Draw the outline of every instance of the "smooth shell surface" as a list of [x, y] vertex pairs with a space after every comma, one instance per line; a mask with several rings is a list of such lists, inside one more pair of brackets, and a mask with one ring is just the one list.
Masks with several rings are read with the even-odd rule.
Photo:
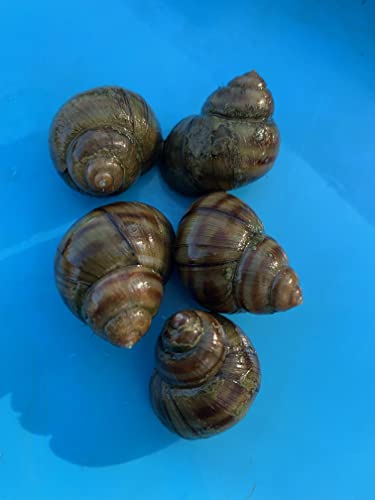
[[194, 196], [213, 191], [233, 189], [258, 179], [271, 169], [278, 153], [280, 140], [278, 128], [272, 119], [274, 104], [272, 96], [264, 81], [254, 70], [234, 79], [225, 87], [220, 88], [209, 97], [203, 107], [202, 114], [188, 117], [177, 124], [166, 139], [163, 156], [162, 174], [167, 182], [176, 190], [184, 194]]
[[159, 124], [153, 111], [146, 101], [139, 94], [119, 87], [110, 86], [96, 88], [74, 96], [58, 111], [51, 125], [49, 138], [50, 152], [57, 170], [69, 186], [83, 192], [97, 196], [111, 195], [126, 190], [139, 176], [150, 168], [158, 160], [162, 146], [162, 139]]
[[176, 240], [175, 259], [183, 282], [191, 291], [198, 302], [212, 311], [231, 313], [244, 310], [256, 313], [269, 313], [286, 310], [299, 305], [302, 301], [302, 294], [297, 275], [290, 267], [285, 252], [275, 240], [265, 235], [263, 225], [254, 211], [239, 199], [226, 193], [218, 192], [203, 197], [194, 203], [180, 222]]
[[[131, 340], [140, 338], [148, 329], [152, 316], [157, 312], [163, 293], [163, 286], [171, 272], [171, 251], [174, 239], [173, 229], [165, 217], [156, 209], [146, 204], [135, 202], [120, 202], [98, 208], [89, 213], [73, 225], [59, 244], [55, 260], [55, 273], [58, 290], [70, 310], [82, 320], [88, 323], [94, 331], [116, 344], [130, 347], [135, 343]], [[121, 329], [122, 341], [118, 336]]]
[[201, 311], [188, 310], [177, 313], [168, 320], [158, 341], [156, 353], [156, 369], [150, 382], [150, 392], [153, 408], [163, 424], [172, 431], [187, 439], [192, 439], [209, 437], [230, 428], [244, 417], [258, 392], [260, 385], [260, 369], [259, 362], [255, 349], [239, 327], [226, 318]]

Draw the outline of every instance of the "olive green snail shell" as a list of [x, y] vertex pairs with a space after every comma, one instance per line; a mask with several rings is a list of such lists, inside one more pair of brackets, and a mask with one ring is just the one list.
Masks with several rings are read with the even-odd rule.
[[234, 79], [226, 86], [218, 89], [208, 98], [203, 107], [202, 114], [187, 117], [175, 126], [165, 141], [161, 171], [165, 180], [174, 189], [184, 194], [194, 196], [215, 191], [232, 189], [257, 180], [268, 172], [273, 165], [278, 153], [280, 141], [278, 128], [272, 119], [274, 104], [273, 98], [264, 81], [254, 70]]
[[176, 238], [175, 253], [175, 261], [183, 282], [201, 305], [212, 311], [230, 313], [245, 311], [256, 313], [273, 313], [277, 311], [285, 311], [302, 303], [302, 293], [298, 278], [295, 272], [289, 265], [287, 256], [279, 244], [273, 239], [265, 234], [263, 224], [253, 210], [239, 199], [224, 192], [217, 192], [202, 197], [193, 204], [180, 222]]
[[70, 228], [61, 241], [58, 247], [55, 260], [55, 272], [57, 287], [64, 301], [70, 310], [84, 322], [88, 324], [95, 333], [117, 346], [131, 348], [149, 329], [152, 318], [158, 311], [163, 295], [163, 287], [170, 275], [172, 263], [171, 247], [173, 247], [174, 233], [169, 221], [156, 209], [146, 204], [135, 202], [120, 202], [97, 208], [80, 219]]
[[134, 92], [118, 87], [108, 86], [93, 89], [76, 95], [63, 105], [56, 115], [51, 125], [49, 139], [50, 153], [58, 172], [69, 186], [83, 193], [96, 196], [105, 196], [114, 195], [124, 191], [136, 181], [139, 176], [151, 168], [159, 158], [162, 148], [162, 139], [159, 124], [152, 109], [142, 97]]
[[259, 362], [255, 349], [239, 327], [226, 318], [197, 310], [186, 310], [174, 314], [166, 323], [157, 343], [156, 354], [156, 368], [150, 383], [150, 396], [154, 411], [164, 425], [172, 431], [187, 439], [206, 438], [230, 428], [244, 417], [258, 392], [260, 385], [260, 369]]

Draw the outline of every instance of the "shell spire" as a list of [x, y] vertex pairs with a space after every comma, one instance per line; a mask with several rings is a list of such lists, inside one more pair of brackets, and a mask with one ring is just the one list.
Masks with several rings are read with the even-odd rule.
[[270, 313], [286, 311], [303, 303], [302, 292], [297, 275], [290, 265], [283, 248], [273, 239], [265, 235], [253, 245], [250, 241], [239, 261], [234, 277], [234, 293], [239, 309], [257, 313]]
[[272, 115], [274, 111], [274, 103], [272, 95], [268, 89], [265, 82], [258, 74], [255, 70], [245, 73], [245, 74], [230, 81], [226, 87], [220, 88], [213, 93], [207, 100], [203, 107], [203, 113], [210, 114], [215, 114], [232, 119], [236, 118], [243, 119], [249, 119], [263, 121], [268, 120]]
[[208, 322], [206, 316], [193, 311], [182, 311], [172, 316], [166, 324], [159, 339], [157, 350], [157, 364], [159, 373], [163, 374], [164, 379], [180, 386], [189, 387], [200, 384], [217, 373], [221, 366], [224, 359], [226, 346], [225, 336], [223, 330], [217, 322]]
[[85, 172], [85, 179], [91, 191], [96, 194], [107, 195], [118, 191], [122, 184], [125, 173], [119, 162], [113, 157], [102, 155], [88, 162]]

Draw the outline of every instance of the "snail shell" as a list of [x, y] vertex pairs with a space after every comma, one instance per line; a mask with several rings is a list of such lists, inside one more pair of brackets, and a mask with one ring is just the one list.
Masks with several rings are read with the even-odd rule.
[[113, 195], [124, 191], [131, 185], [158, 160], [162, 146], [162, 139], [159, 124], [152, 109], [140, 95], [122, 88], [109, 86], [96, 88], [77, 95], [64, 104], [55, 117], [51, 125], [49, 138], [50, 152], [57, 170], [68, 185], [84, 193], [99, 196]]
[[278, 153], [280, 140], [278, 128], [272, 119], [274, 104], [273, 98], [264, 81], [254, 70], [234, 79], [226, 86], [215, 91], [207, 100], [203, 107], [201, 115], [187, 117], [174, 127], [165, 142], [163, 157], [162, 174], [171, 187], [184, 194], [193, 196], [215, 191], [232, 189], [256, 180], [270, 170]]
[[68, 231], [60, 243], [55, 257], [55, 272], [57, 287], [64, 301], [72, 312], [91, 327], [93, 331], [115, 345], [131, 348], [147, 331], [152, 318], [158, 311], [163, 293], [163, 285], [169, 277], [171, 269], [171, 249], [174, 238], [173, 229], [165, 217], [157, 209], [142, 203], [132, 202], [123, 202], [104, 206], [94, 210], [76, 222]]
[[229, 320], [223, 317], [196, 310], [185, 310], [175, 314], [167, 321], [157, 343], [156, 354], [156, 368], [150, 383], [150, 392], [153, 408], [162, 423], [172, 431], [188, 439], [208, 437], [228, 429], [242, 419], [251, 405], [259, 389], [260, 383], [260, 370], [258, 358], [255, 349], [239, 327]]
[[270, 313], [287, 310], [302, 303], [302, 293], [296, 273], [289, 265], [285, 252], [275, 240], [265, 235], [263, 225], [258, 217], [247, 205], [237, 198], [224, 192], [217, 192], [204, 196], [193, 204], [180, 222], [176, 239], [175, 260], [183, 282], [192, 292], [196, 300], [205, 307], [213, 311], [231, 313], [244, 310], [256, 313]]

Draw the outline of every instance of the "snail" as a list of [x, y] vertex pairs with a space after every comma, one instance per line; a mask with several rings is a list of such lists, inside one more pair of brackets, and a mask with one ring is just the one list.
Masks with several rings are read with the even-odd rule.
[[193, 293], [196, 300], [206, 308], [218, 312], [231, 313], [244, 310], [256, 313], [273, 313], [277, 311], [285, 311], [302, 303], [302, 293], [296, 273], [289, 265], [287, 256], [278, 243], [264, 233], [263, 224], [253, 210], [239, 199], [224, 192], [216, 192], [202, 197], [192, 205], [181, 221], [177, 233], [175, 251], [175, 260], [183, 282]]
[[225, 87], [220, 88], [208, 97], [202, 109], [202, 114], [187, 117], [177, 124], [170, 133], [165, 142], [161, 172], [166, 181], [176, 190], [184, 194], [193, 196], [220, 190], [228, 190], [241, 186], [258, 179], [271, 169], [278, 153], [280, 140], [278, 128], [272, 119], [274, 103], [271, 93], [267, 88], [265, 82], [254, 70], [234, 79]]
[[135, 182], [138, 177], [152, 167], [158, 159], [162, 148], [162, 139], [159, 124], [152, 109], [142, 97], [134, 92], [118, 87], [109, 86], [97, 88], [78, 94], [65, 103], [57, 113], [51, 125], [49, 137], [50, 154], [58, 172], [69, 186], [83, 193], [98, 196], [114, 195], [124, 191]]
[[251, 405], [260, 387], [260, 368], [256, 351], [241, 329], [224, 317], [197, 310], [186, 310], [174, 314], [166, 323], [158, 340], [156, 350], [156, 368], [150, 382], [150, 395], [153, 409], [163, 424], [172, 431], [187, 439], [210, 437], [231, 427], [243, 418]]
[[55, 261], [55, 272], [57, 287], [65, 303], [75, 315], [90, 326], [95, 333], [117, 346], [130, 348], [148, 331], [152, 318], [159, 309], [163, 293], [163, 284], [168, 280], [171, 270], [171, 249], [174, 238], [173, 230], [168, 220], [156, 209], [146, 204], [135, 202], [120, 202], [97, 208], [78, 220], [67, 232], [58, 246]]

